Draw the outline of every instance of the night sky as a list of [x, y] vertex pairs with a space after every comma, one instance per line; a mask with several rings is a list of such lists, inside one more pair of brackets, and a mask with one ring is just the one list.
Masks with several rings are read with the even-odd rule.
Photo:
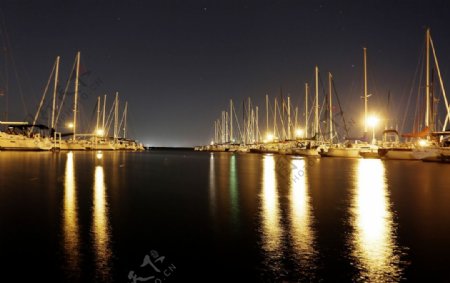
[[[34, 114], [56, 57], [61, 56], [61, 83], [65, 84], [77, 51], [81, 51], [84, 95], [80, 100], [80, 112], [83, 126], [93, 122], [97, 95], [108, 94], [109, 103], [117, 90], [122, 104], [126, 99], [129, 104], [129, 128], [131, 136], [149, 146], [189, 146], [209, 143], [214, 133], [213, 122], [228, 105], [231, 97], [240, 110], [244, 98], [251, 97], [260, 107], [260, 116], [264, 117], [264, 97], [266, 93], [273, 97], [280, 94], [280, 87], [285, 95], [290, 94], [294, 103], [303, 109], [304, 82], [313, 84], [315, 64], [319, 66], [322, 80], [326, 83], [328, 71], [332, 72], [347, 120], [353, 121], [352, 133], [361, 133], [362, 102], [362, 80], [363, 46], [368, 48], [369, 91], [372, 95], [368, 107], [379, 111], [386, 106], [388, 91], [391, 95], [392, 118], [401, 119], [404, 115], [409, 93], [419, 83], [414, 79], [423, 47], [426, 27], [430, 27], [446, 86], [450, 89], [450, 1], [264, 1], [167, 1], [43, 1], [1, 0], [2, 53], [0, 57], [0, 86], [4, 92], [0, 99], [1, 119], [18, 120], [24, 120]], [[407, 112], [414, 114], [415, 109], [412, 104]], [[405, 131], [412, 127], [409, 119]]]

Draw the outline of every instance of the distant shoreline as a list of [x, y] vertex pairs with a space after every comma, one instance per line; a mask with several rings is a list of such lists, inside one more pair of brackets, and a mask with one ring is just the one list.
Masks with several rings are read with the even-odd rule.
[[189, 151], [193, 151], [194, 149], [194, 147], [145, 147], [146, 150], [172, 150]]

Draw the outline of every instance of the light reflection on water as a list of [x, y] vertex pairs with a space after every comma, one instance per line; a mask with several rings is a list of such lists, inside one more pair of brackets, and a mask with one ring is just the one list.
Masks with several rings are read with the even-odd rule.
[[72, 152], [68, 152], [65, 169], [64, 190], [63, 226], [63, 231], [64, 243], [63, 243], [66, 262], [65, 268], [74, 273], [75, 275], [80, 269], [80, 242], [79, 233], [77, 200], [75, 179], [74, 158]]
[[213, 219], [215, 219], [216, 215], [216, 185], [215, 168], [214, 163], [215, 161], [213, 152], [210, 153], [209, 164], [209, 200], [210, 212]]
[[353, 232], [351, 236], [352, 255], [356, 261], [356, 265], [360, 273], [357, 279], [360, 280], [374, 282], [391, 282], [399, 280], [402, 272], [400, 265], [400, 252], [395, 240], [396, 234], [396, 227], [395, 227], [387, 190], [385, 171], [383, 162], [378, 159], [360, 159], [355, 170], [355, 183], [351, 209], [351, 216], [350, 221], [353, 227]]
[[96, 268], [97, 276], [103, 280], [109, 281], [111, 274], [110, 275], [111, 267], [111, 260], [110, 237], [111, 231], [108, 216], [108, 203], [106, 193], [106, 189], [103, 166], [95, 166], [94, 187], [93, 217], [92, 228], [94, 251], [96, 259]]
[[234, 228], [238, 230], [239, 224], [239, 202], [238, 181], [237, 170], [236, 159], [236, 155], [234, 154], [230, 157], [229, 178], [229, 189], [230, 193], [231, 213], [231, 220]]
[[315, 267], [316, 253], [314, 243], [314, 232], [312, 228], [313, 217], [312, 214], [311, 201], [309, 193], [309, 186], [307, 178], [305, 159], [291, 159], [290, 186], [290, 209], [291, 235], [292, 243], [294, 250], [294, 257], [298, 262], [298, 271], [304, 275], [312, 278]]
[[263, 168], [261, 202], [262, 234], [262, 248], [265, 253], [267, 264], [268, 265], [272, 266], [272, 270], [275, 271], [279, 269], [282, 252], [282, 239], [281, 239], [283, 232], [280, 221], [280, 213], [275, 166], [274, 155], [265, 155], [263, 158]]

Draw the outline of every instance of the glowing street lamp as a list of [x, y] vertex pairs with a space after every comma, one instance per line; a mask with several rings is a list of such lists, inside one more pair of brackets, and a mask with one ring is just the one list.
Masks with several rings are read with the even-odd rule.
[[102, 129], [97, 129], [96, 134], [96, 135], [100, 137], [104, 135], [104, 130]]
[[372, 127], [373, 135], [372, 140], [372, 144], [374, 144], [376, 140], [375, 139], [375, 128], [377, 125], [379, 121], [379, 118], [375, 116], [372, 116], [368, 118], [368, 122], [367, 120], [369, 126]]
[[272, 142], [274, 139], [273, 135], [269, 133], [268, 133], [266, 137], [266, 142]]
[[75, 125], [71, 122], [70, 121], [67, 125], [67, 127], [72, 129], [74, 126]]
[[303, 129], [299, 128], [297, 130], [296, 128], [295, 134], [297, 138], [299, 138], [303, 137], [304, 133]]

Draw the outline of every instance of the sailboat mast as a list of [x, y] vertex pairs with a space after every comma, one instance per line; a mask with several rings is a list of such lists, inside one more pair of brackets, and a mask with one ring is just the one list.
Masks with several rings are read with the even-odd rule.
[[293, 127], [295, 131], [298, 129], [298, 106], [295, 107], [295, 108], [294, 127]]
[[124, 121], [123, 136], [124, 140], [126, 138], [126, 134], [127, 120], [127, 107], [128, 103], [126, 100], [125, 104], [124, 113]]
[[319, 109], [318, 92], [318, 76], [319, 70], [317, 65], [315, 68], [315, 135], [317, 135], [319, 131]]
[[287, 111], [288, 121], [287, 130], [288, 128], [287, 139], [290, 140], [291, 138], [291, 125], [290, 108], [290, 96], [288, 96], [287, 99], [287, 109], [288, 107]]
[[268, 94], [266, 94], [266, 133], [268, 136], [269, 130], [269, 116], [268, 103], [269, 105], [268, 98]]
[[276, 97], [275, 96], [274, 108], [275, 112], [274, 110], [274, 138], [278, 130], [277, 127], [277, 101]]
[[308, 108], [308, 92], [309, 86], [308, 88], [308, 83], [305, 83], [305, 136], [307, 139], [308, 135], [308, 115], [309, 117]]
[[230, 98], [230, 142], [233, 143], [233, 102]]
[[106, 93], [104, 96], [103, 110], [102, 125], [103, 135], [107, 134], [105, 132], [105, 121], [106, 105]]
[[256, 107], [256, 111], [255, 124], [255, 137], [256, 143], [259, 143], [259, 127], [258, 114], [259, 110], [257, 105]]
[[97, 113], [96, 130], [95, 135], [97, 136], [99, 133], [99, 128], [100, 112], [100, 104], [101, 102], [100, 95], [97, 100]]
[[430, 73], [429, 69], [430, 65], [429, 59], [430, 55], [430, 29], [428, 28], [426, 32], [426, 101], [425, 126], [429, 128], [430, 122]]
[[332, 143], [333, 136], [333, 132], [332, 115], [333, 115], [332, 112], [332, 75], [330, 71], [329, 73], [329, 120], [330, 126], [329, 124], [330, 138], [330, 143]]
[[55, 127], [55, 119], [56, 101], [57, 88], [58, 82], [59, 68], [60, 56], [57, 56], [56, 61], [55, 73], [54, 82], [53, 100], [52, 103], [52, 113], [51, 124], [51, 128], [54, 129]]
[[118, 92], [116, 92], [115, 101], [115, 115], [114, 132], [114, 139], [117, 140], [118, 136], [118, 113], [119, 107]]
[[73, 140], [75, 140], [77, 121], [77, 107], [78, 95], [79, 83], [79, 79], [80, 59], [80, 52], [77, 53], [76, 62], [76, 70], [75, 85], [74, 104], [74, 110], [73, 131]]
[[367, 83], [367, 57], [366, 52], [367, 54], [367, 48], [364, 47], [363, 49], [364, 55], [364, 105], [365, 109], [364, 116], [364, 135], [365, 137], [368, 131], [367, 128], [367, 123], [368, 123], [367, 119], [368, 109], [368, 102]]

